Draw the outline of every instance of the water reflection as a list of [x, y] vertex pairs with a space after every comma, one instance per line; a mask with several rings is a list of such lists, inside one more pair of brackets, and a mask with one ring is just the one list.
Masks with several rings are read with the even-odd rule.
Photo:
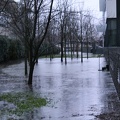
[[[50, 63], [49, 59], [39, 59], [38, 63], [39, 64], [35, 66], [34, 77], [33, 86], [31, 89], [34, 93], [38, 93], [38, 95], [47, 98], [47, 99], [50, 103], [46, 106], [35, 110], [31, 113], [30, 114], [32, 118], [32, 120], [38, 120], [42, 119], [49, 120], [91, 120], [95, 119], [95, 115], [97, 115], [104, 111], [104, 109], [108, 104], [108, 100], [107, 96], [111, 93], [109, 92], [115, 92], [115, 88], [113, 86], [112, 80], [110, 76], [109, 72], [104, 72], [98, 71], [99, 67], [99, 59], [97, 58], [84, 59], [84, 63], [79, 62], [81, 61], [77, 59], [72, 60], [68, 59], [68, 63], [67, 65], [61, 64], [60, 59], [56, 58], [57, 59], [53, 59]], [[4, 85], [0, 87], [0, 91], [3, 92], [7, 90], [11, 91], [15, 91], [19, 90], [24, 91], [28, 91], [30, 90], [28, 86], [26, 84], [26, 78], [22, 77], [24, 76], [23, 69], [24, 71], [24, 64], [22, 61], [21, 63], [8, 66], [7, 68], [2, 69], [3, 72], [9, 75], [14, 77], [11, 77], [10, 81], [16, 81], [12, 83], [8, 82], [14, 85], [9, 86], [8, 84], [4, 84]], [[105, 61], [102, 57], [100, 63], [101, 67], [105, 65]], [[24, 119], [28, 119], [28, 115], [25, 115]], [[15, 76], [16, 79], [12, 80]]]

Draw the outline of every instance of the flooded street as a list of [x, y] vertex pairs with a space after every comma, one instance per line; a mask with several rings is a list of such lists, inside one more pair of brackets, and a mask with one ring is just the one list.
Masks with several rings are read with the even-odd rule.
[[[39, 59], [38, 63], [35, 67], [33, 82], [33, 87], [29, 88], [27, 84], [27, 79], [24, 75], [24, 63], [23, 61], [19, 63], [7, 66], [7, 67], [1, 69], [0, 86], [0, 91], [1, 93], [12, 92], [27, 92], [32, 91], [35, 95], [36, 93], [40, 96], [44, 98], [47, 98], [48, 104], [45, 106], [34, 110], [30, 113], [26, 115], [22, 116], [20, 120], [56, 120], [119, 120], [119, 111], [120, 105], [114, 85], [109, 72], [107, 71], [98, 71], [98, 70], [106, 65], [105, 59], [103, 58], [91, 58], [87, 59], [85, 58], [83, 63], [80, 62], [80, 59], [74, 59], [71, 61], [72, 60], [67, 58], [68, 62], [66, 66], [65, 64], [60, 62], [60, 58], [54, 58], [51, 62], [49, 59], [43, 58], [45, 59]], [[0, 116], [1, 120], [8, 120], [7, 117]]]

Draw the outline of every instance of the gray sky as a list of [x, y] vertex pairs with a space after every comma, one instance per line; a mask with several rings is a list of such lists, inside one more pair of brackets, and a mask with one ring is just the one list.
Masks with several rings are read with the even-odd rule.
[[[99, 10], [99, 0], [70, 0], [71, 4], [71, 6], [75, 7], [73, 8], [83, 7], [84, 10], [90, 10], [92, 14], [93, 14], [96, 19], [97, 17], [96, 21], [98, 19], [102, 19], [102, 14]], [[16, 0], [14, 1], [18, 1], [20, 0]]]
[[[84, 9], [90, 9], [98, 12], [99, 10], [99, 0], [69, 0], [74, 2], [71, 2], [75, 5], [81, 5], [82, 3], [82, 6], [84, 1]], [[14, 0], [17, 1], [21, 1], [19, 0]]]
[[102, 18], [102, 14], [99, 10], [99, 0], [73, 0], [73, 3], [76, 7], [76, 5], [79, 6], [83, 6], [83, 9], [86, 10], [90, 10], [91, 12], [94, 16], [94, 17], [98, 18]]

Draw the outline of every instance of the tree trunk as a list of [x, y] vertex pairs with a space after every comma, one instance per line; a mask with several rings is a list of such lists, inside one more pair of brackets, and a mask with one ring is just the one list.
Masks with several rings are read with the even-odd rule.
[[70, 39], [70, 46], [71, 50], [70, 48], [71, 56], [71, 61], [73, 58], [73, 50], [71, 38]]
[[66, 53], [67, 55], [66, 50], [66, 41], [67, 43], [66, 39], [66, 35], [64, 36], [65, 42], [64, 48], [65, 56], [65, 64], [67, 64], [67, 56]]
[[88, 36], [87, 39], [87, 60], [89, 56], [88, 55]]
[[33, 47], [32, 39], [30, 40], [31, 42], [30, 43], [29, 56], [30, 57], [29, 64], [30, 68], [29, 69], [29, 73], [28, 84], [31, 85], [32, 85], [33, 75], [34, 68], [35, 62], [34, 60], [33, 62], [33, 50], [32, 45]]
[[61, 42], [61, 62], [63, 62], [63, 39]]
[[63, 28], [61, 24], [61, 62], [63, 62]]
[[75, 42], [73, 42], [73, 55], [75, 55]]
[[27, 67], [27, 51], [26, 44], [26, 40], [25, 42], [25, 76], [29, 75], [28, 74]]
[[50, 52], [50, 61], [52, 61], [52, 57], [53, 58]]
[[81, 62], [83, 62], [83, 43], [81, 39]]
[[25, 54], [25, 76], [29, 75], [28, 74], [27, 67], [27, 58]]
[[67, 32], [66, 28], [66, 24], [65, 24], [64, 37], [64, 43], [65, 41], [64, 46], [65, 58], [65, 64], [67, 64], [67, 60], [66, 49], [67, 40], [66, 35], [67, 35], [66, 32]]
[[76, 56], [78, 60], [79, 56], [79, 42], [77, 40], [76, 50], [77, 54], [76, 55], [78, 56]]
[[34, 63], [30, 63], [30, 65], [29, 75], [28, 84], [31, 85], [32, 85], [33, 79], [33, 75], [34, 67]]

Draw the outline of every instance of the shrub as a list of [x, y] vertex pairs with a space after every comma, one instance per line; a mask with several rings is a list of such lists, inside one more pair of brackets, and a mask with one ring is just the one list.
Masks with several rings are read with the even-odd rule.
[[4, 36], [0, 36], [0, 62], [4, 62], [9, 60], [13, 60], [21, 58], [24, 56], [24, 48], [21, 42], [21, 41], [9, 39], [8, 37]]
[[60, 53], [60, 49], [53, 44], [50, 44], [44, 43], [41, 47], [39, 51], [39, 56], [48, 55], [55, 54], [59, 54]]

